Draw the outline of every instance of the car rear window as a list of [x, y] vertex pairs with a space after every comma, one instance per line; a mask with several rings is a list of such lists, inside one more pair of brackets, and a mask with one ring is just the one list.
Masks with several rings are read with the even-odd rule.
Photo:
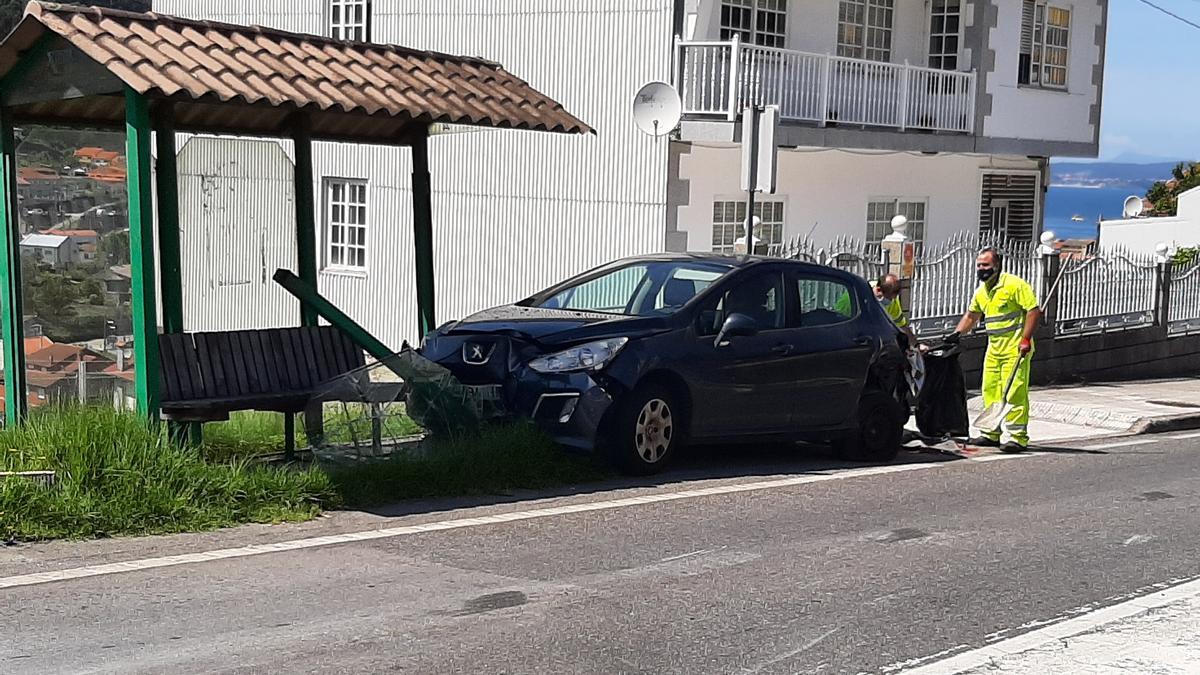
[[849, 286], [833, 280], [801, 276], [796, 283], [796, 298], [798, 306], [795, 313], [797, 320], [793, 323], [801, 327], [806, 327], [835, 324], [852, 319], [857, 314], [856, 305], [852, 290]]

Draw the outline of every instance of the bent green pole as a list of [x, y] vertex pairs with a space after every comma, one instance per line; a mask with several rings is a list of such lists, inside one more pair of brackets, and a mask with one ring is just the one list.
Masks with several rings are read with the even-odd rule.
[[308, 308], [337, 328], [341, 329], [350, 339], [379, 361], [385, 364], [396, 353], [389, 348], [320, 294], [315, 289], [289, 270], [277, 269], [272, 279], [299, 300], [303, 306]]

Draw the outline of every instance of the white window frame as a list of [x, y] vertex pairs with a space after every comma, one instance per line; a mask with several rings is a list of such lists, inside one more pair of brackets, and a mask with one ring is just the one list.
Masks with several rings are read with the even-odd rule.
[[[718, 196], [713, 197], [713, 216], [711, 222], [711, 250], [715, 253], [734, 254], [734, 242], [745, 236], [746, 199], [744, 195], [738, 196]], [[786, 198], [774, 197], [763, 199], [756, 198], [754, 207], [761, 220], [759, 230], [754, 233], [761, 243], [769, 247], [782, 244], [785, 233], [787, 210]], [[761, 218], [767, 204], [771, 205], [772, 219]], [[726, 235], [732, 233], [732, 240], [725, 244]], [[722, 215], [718, 217], [717, 209], [722, 209]], [[728, 214], [732, 206], [732, 217]]]
[[[1062, 4], [1040, 0], [1033, 2], [1032, 37], [1028, 59], [1029, 64], [1027, 72], [1022, 72], [1019, 85], [1058, 91], [1067, 91], [1069, 87], [1072, 24], [1074, 17], [1074, 9], [1072, 5]], [[1066, 26], [1051, 25], [1048, 23], [1051, 12], [1063, 12], [1066, 17]], [[1061, 54], [1061, 63], [1047, 63], [1047, 53]], [[1053, 73], [1061, 73], [1061, 82], [1048, 82], [1047, 74]], [[1054, 40], [1064, 44], [1052, 44], [1049, 38], [1052, 31], [1062, 39]]]
[[[736, 34], [743, 43], [772, 48], [785, 48], [787, 43], [787, 18], [788, 0], [721, 0], [719, 4], [720, 15], [718, 19], [721, 41], [729, 41]], [[735, 24], [731, 22], [735, 13], [740, 17], [745, 17], [749, 21]]]
[[[371, 42], [371, 0], [327, 0], [327, 17], [328, 33], [331, 38], [338, 40], [347, 40], [359, 42]], [[352, 20], [348, 18], [353, 10], [361, 11], [361, 20]]]
[[[865, 241], [868, 247], [875, 249], [882, 243], [882, 239], [892, 232], [890, 225], [891, 219], [901, 212], [901, 206], [920, 206], [922, 218], [917, 218], [904, 214], [909, 218], [908, 239], [913, 242], [917, 251], [921, 250], [925, 241], [929, 216], [929, 198], [908, 196], [876, 196], [868, 198], [866, 206], [866, 234]], [[891, 206], [885, 211], [888, 215], [881, 216], [873, 213], [875, 205], [889, 204]]]
[[[369, 270], [370, 256], [369, 238], [370, 230], [370, 209], [369, 184], [367, 180], [326, 176], [323, 180], [324, 218], [323, 233], [324, 270], [364, 274]], [[361, 209], [361, 222], [354, 222], [350, 215], [352, 209]], [[337, 187], [342, 188], [342, 200], [334, 199]], [[361, 253], [361, 265], [354, 261], [354, 253]], [[353, 192], [361, 190], [361, 201], [355, 200]], [[340, 220], [334, 217], [339, 206], [342, 210]], [[353, 236], [356, 232], [361, 236]]]
[[[837, 56], [881, 62], [890, 62], [894, 43], [895, 0], [839, 0], [837, 27]], [[853, 36], [849, 35], [853, 28]]]
[[[928, 39], [928, 67], [943, 70], [958, 71], [961, 58], [962, 36], [962, 0], [931, 0], [929, 4]], [[956, 20], [956, 29], [952, 31], [945, 29], [951, 18]], [[952, 51], [946, 48], [946, 41], [953, 39], [955, 47]], [[937, 30], [935, 23], [940, 18], [942, 22], [941, 30]], [[935, 50], [935, 41], [940, 41], [940, 50]], [[935, 6], [941, 2], [941, 11]], [[957, 6], [951, 10], [952, 5]]]

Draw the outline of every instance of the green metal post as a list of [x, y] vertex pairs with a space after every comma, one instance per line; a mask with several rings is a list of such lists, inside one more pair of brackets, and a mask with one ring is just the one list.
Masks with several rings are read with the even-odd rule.
[[351, 340], [377, 359], [383, 361], [395, 353], [338, 308], [318, 293], [315, 286], [304, 282], [288, 270], [278, 268], [272, 279], [290, 293], [313, 312], [343, 331]]
[[436, 327], [435, 316], [435, 291], [431, 189], [428, 150], [428, 129], [414, 135], [411, 142], [412, 154], [412, 192], [414, 219], [414, 235], [416, 282], [419, 325], [419, 336], [423, 336]]
[[[317, 288], [317, 263], [315, 213], [314, 176], [310, 119], [302, 114], [296, 118], [293, 128], [293, 139], [295, 156], [294, 181], [297, 253], [297, 270], [299, 278], [313, 289]], [[307, 438], [313, 446], [320, 445], [324, 436], [323, 423], [323, 406], [319, 401], [306, 406], [304, 413], [304, 426]], [[318, 315], [310, 306], [302, 302], [300, 306], [300, 320], [302, 326], [314, 326], [318, 324]], [[294, 418], [289, 414], [284, 422], [293, 430], [288, 435], [286, 457], [290, 462], [294, 457]]]
[[175, 135], [173, 109], [168, 104], [154, 112], [154, 126], [157, 156], [156, 177], [158, 228], [158, 249], [164, 332], [174, 333], [183, 331], [183, 303], [178, 195], [177, 160], [175, 149]]
[[[173, 104], [165, 103], [152, 113], [157, 158], [156, 163], [156, 205], [158, 220], [157, 233], [160, 277], [159, 288], [162, 295], [163, 330], [167, 333], [183, 332], [183, 301], [178, 196], [178, 179]], [[201, 422], [171, 422], [170, 435], [178, 444], [199, 447], [202, 439]]]
[[159, 412], [159, 365], [153, 224], [153, 205], [151, 171], [151, 127], [148, 99], [128, 86], [125, 90], [126, 114], [126, 143], [132, 284], [131, 310], [133, 319], [136, 399], [138, 412], [151, 421], [157, 421]]
[[[294, 149], [295, 153], [294, 184], [295, 197], [298, 275], [302, 281], [315, 289], [317, 285], [317, 266], [314, 183], [311, 134], [308, 117], [300, 117], [293, 130]], [[309, 307], [301, 303], [301, 324], [305, 326], [313, 326], [318, 324], [317, 314]]]
[[21, 276], [19, 211], [18, 206], [16, 144], [13, 124], [9, 109], [0, 109], [0, 160], [2, 175], [0, 182], [0, 230], [3, 234], [3, 244], [0, 249], [0, 308], [4, 354], [4, 381], [5, 421], [9, 428], [23, 422], [26, 412], [26, 372], [23, 335], [23, 305]]

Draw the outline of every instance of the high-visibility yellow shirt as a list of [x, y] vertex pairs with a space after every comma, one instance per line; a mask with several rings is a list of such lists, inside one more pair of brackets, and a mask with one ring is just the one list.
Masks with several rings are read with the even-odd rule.
[[[888, 303], [881, 302], [885, 312], [893, 322], [900, 328], [904, 328], [908, 326], [909, 322], [901, 304], [899, 296]], [[835, 310], [847, 316], [852, 316], [850, 297], [848, 293], [843, 293], [835, 305]], [[876, 284], [873, 281], [872, 288], [876, 288]]]
[[1038, 307], [1038, 300], [1031, 286], [1017, 276], [1002, 272], [995, 284], [990, 287], [986, 284], [981, 284], [974, 294], [969, 312], [983, 314], [983, 326], [989, 342], [989, 350], [1016, 351], [1019, 344], [1028, 312]]

